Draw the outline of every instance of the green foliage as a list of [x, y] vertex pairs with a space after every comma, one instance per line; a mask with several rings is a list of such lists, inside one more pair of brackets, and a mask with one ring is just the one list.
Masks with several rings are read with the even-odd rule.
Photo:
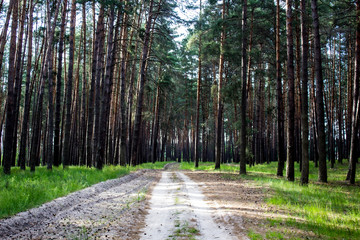
[[12, 175], [4, 175], [1, 167], [0, 170], [0, 218], [8, 217], [25, 210], [35, 207], [59, 197], [64, 196], [70, 193], [90, 186], [96, 183], [110, 179], [118, 178], [138, 169], [162, 169], [167, 162], [158, 162], [154, 164], [150, 163], [142, 164], [136, 167], [106, 166], [102, 171], [92, 168], [73, 166], [63, 170], [62, 166], [58, 167], [54, 167], [52, 171], [48, 171], [45, 167], [38, 167], [34, 173], [30, 172], [29, 169], [22, 171], [18, 168], [12, 168]]
[[[347, 171], [347, 165], [337, 165], [332, 169], [328, 168], [329, 178], [329, 184], [317, 183], [317, 169], [311, 161], [310, 165], [309, 186], [302, 186], [299, 184], [300, 172], [296, 170], [296, 182], [290, 182], [276, 176], [277, 162], [269, 164], [256, 165], [256, 166], [248, 169], [248, 175], [242, 176], [232, 173], [238, 173], [239, 166], [234, 164], [222, 164], [220, 172], [223, 172], [223, 178], [229, 180], [236, 180], [244, 178], [253, 181], [266, 189], [271, 189], [267, 196], [266, 201], [269, 205], [274, 205], [284, 210], [290, 214], [289, 218], [285, 219], [280, 218], [271, 220], [272, 225], [285, 225], [290, 227], [312, 232], [321, 239], [360, 239], [360, 207], [359, 203], [360, 195], [359, 186], [351, 186], [344, 182]], [[214, 171], [214, 163], [201, 163], [198, 170]], [[265, 239], [283, 239], [282, 235], [277, 232], [268, 232]], [[194, 170], [193, 163], [181, 163], [181, 169]], [[255, 233], [249, 233], [250, 239], [263, 239]], [[295, 164], [296, 169], [299, 169], [299, 165]]]

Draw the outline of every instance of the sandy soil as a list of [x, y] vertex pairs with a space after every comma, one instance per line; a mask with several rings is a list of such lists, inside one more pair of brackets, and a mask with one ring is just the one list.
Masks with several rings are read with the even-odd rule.
[[232, 235], [232, 230], [220, 223], [215, 223], [212, 217], [220, 215], [219, 210], [214, 208], [210, 208], [204, 200], [204, 196], [196, 183], [179, 171], [171, 172], [167, 171], [162, 173], [162, 177], [160, 181], [154, 188], [150, 202], [150, 208], [149, 213], [146, 218], [146, 226], [142, 231], [144, 232], [140, 239], [230, 239], [239, 239]]
[[142, 226], [146, 213], [146, 203], [144, 199], [147, 191], [151, 185], [158, 181], [159, 171], [151, 170], [142, 170], [120, 178], [103, 182], [61, 198], [56, 199], [37, 208], [18, 214], [11, 218], [0, 220], [0, 239], [136, 239], [138, 235], [138, 231]]
[[240, 178], [238, 174], [234, 173], [217, 173], [198, 171], [194, 172], [186, 172], [186, 175], [199, 184], [204, 193], [206, 202], [212, 207], [221, 210], [222, 216], [218, 216], [215, 220], [217, 223], [221, 223], [225, 225], [232, 226], [233, 234], [237, 236], [243, 236], [249, 234], [250, 232], [261, 235], [265, 239], [272, 238], [266, 236], [271, 236], [271, 232], [280, 232], [284, 237], [284, 239], [313, 239], [316, 237], [310, 232], [304, 231], [281, 224], [276, 226], [269, 224], [269, 219], [283, 219], [284, 221], [289, 218], [296, 219], [296, 221], [303, 221], [293, 216], [288, 212], [265, 203], [265, 199], [266, 195], [271, 194], [270, 190], [256, 185], [253, 181], [247, 180]]
[[232, 226], [234, 235], [246, 235], [249, 229], [252, 229], [256, 231], [261, 229], [263, 225], [263, 221], [268, 217], [269, 209], [263, 202], [264, 196], [264, 191], [250, 182], [245, 180], [236, 181], [225, 179], [224, 178], [222, 173], [213, 173], [198, 171], [194, 172], [186, 172], [186, 175], [199, 184], [203, 190], [207, 203], [212, 207], [222, 210], [222, 216], [218, 216], [216, 220], [218, 222]]

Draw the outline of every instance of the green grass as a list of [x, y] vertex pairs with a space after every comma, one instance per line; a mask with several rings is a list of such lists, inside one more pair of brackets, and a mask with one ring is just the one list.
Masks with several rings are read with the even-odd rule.
[[199, 230], [192, 226], [191, 227], [187, 221], [184, 221], [182, 222], [178, 219], [176, 219], [175, 222], [175, 229], [172, 235], [169, 236], [169, 238], [174, 239], [190, 239], [188, 240], [197, 239], [193, 236], [199, 234]]
[[12, 168], [11, 175], [4, 175], [2, 167], [0, 170], [0, 218], [4, 218], [40, 205], [44, 203], [78, 190], [88, 187], [96, 183], [111, 179], [117, 178], [128, 174], [132, 171], [139, 169], [162, 169], [167, 162], [158, 162], [154, 164], [150, 163], [143, 164], [135, 167], [106, 166], [100, 171], [94, 168], [71, 166], [65, 170], [61, 167], [54, 167], [52, 171], [48, 171], [45, 167], [38, 167], [33, 174], [29, 169], [22, 171], [16, 167]]
[[[266, 203], [277, 206], [287, 211], [290, 216], [287, 220], [281, 219], [273, 219], [268, 224], [277, 225], [284, 225], [306, 231], [312, 231], [318, 238], [325, 239], [360, 239], [360, 185], [351, 186], [344, 181], [348, 167], [347, 163], [343, 165], [337, 164], [334, 169], [328, 169], [328, 179], [329, 183], [325, 184], [317, 182], [317, 173], [318, 169], [314, 167], [313, 163], [310, 163], [310, 184], [307, 186], [300, 186], [299, 181], [300, 175], [298, 163], [295, 165], [296, 169], [296, 182], [290, 182], [276, 176], [277, 163], [258, 165], [247, 169], [249, 175], [241, 176], [232, 173], [238, 173], [239, 169], [238, 165], [230, 164], [221, 166], [221, 170], [216, 170], [223, 173], [222, 177], [229, 180], [234, 180], [242, 178], [255, 181], [255, 183], [272, 190], [267, 194]], [[214, 167], [214, 163], [202, 163], [199, 169], [213, 171]], [[278, 233], [273, 232], [264, 237], [267, 239], [281, 239], [283, 236], [277, 236]], [[195, 170], [191, 163], [181, 163], [181, 169]], [[250, 233], [256, 239], [256, 234]], [[359, 182], [359, 176], [356, 181]], [[302, 220], [295, 220], [295, 218]]]

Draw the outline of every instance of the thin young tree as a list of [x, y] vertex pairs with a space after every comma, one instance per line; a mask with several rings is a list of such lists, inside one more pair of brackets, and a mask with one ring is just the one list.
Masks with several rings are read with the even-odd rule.
[[195, 164], [195, 168], [198, 168], [199, 164], [199, 157], [200, 153], [199, 146], [199, 130], [200, 120], [199, 122], [200, 114], [200, 109], [201, 87], [202, 67], [201, 51], [202, 49], [202, 34], [201, 30], [202, 12], [202, 1], [200, 0], [200, 4], [199, 23], [199, 42], [198, 51], [199, 49], [198, 58], [198, 69], [197, 90], [196, 111], [196, 115], [195, 144], [195, 150], [194, 148], [195, 153], [194, 160]]
[[284, 165], [286, 158], [284, 134], [284, 107], [283, 103], [282, 84], [281, 72], [280, 51], [280, 0], [277, 0], [276, 11], [276, 47], [275, 45], [276, 51], [276, 68], [277, 90], [277, 118], [278, 150], [278, 159], [277, 176], [283, 176]]

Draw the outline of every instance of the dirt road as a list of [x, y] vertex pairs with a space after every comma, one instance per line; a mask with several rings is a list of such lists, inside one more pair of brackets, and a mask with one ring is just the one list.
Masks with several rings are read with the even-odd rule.
[[232, 236], [232, 230], [220, 224], [216, 224], [212, 217], [221, 214], [216, 210], [210, 208], [204, 200], [204, 196], [196, 183], [184, 174], [178, 171], [172, 172], [167, 171], [162, 173], [162, 177], [160, 181], [153, 190], [150, 202], [150, 209], [146, 219], [146, 227], [142, 230], [143, 232], [141, 239], [207, 239], [238, 239], [238, 237]]

